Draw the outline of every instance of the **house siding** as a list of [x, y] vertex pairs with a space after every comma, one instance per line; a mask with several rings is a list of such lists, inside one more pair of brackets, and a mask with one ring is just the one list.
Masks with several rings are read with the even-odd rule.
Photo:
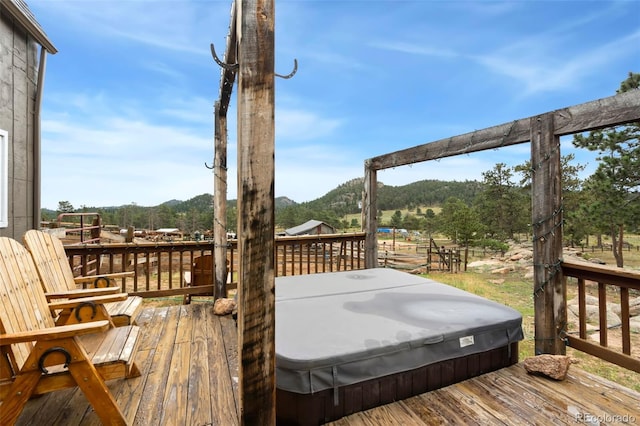
[[39, 46], [29, 34], [2, 10], [0, 18], [0, 128], [8, 132], [8, 227], [0, 229], [0, 235], [20, 239], [27, 230], [37, 228], [38, 224], [34, 223], [34, 210], [33, 206], [35, 186], [34, 179], [34, 118], [38, 65], [38, 52]]

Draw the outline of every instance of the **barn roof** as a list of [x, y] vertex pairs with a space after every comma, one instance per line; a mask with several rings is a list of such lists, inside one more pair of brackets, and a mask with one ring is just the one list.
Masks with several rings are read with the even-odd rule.
[[334, 227], [321, 221], [317, 220], [310, 220], [302, 224], [285, 230], [285, 233], [290, 236], [307, 234], [315, 230], [319, 226], [323, 225], [335, 231]]
[[24, 0], [0, 0], [0, 4], [2, 5], [2, 9], [7, 11], [9, 15], [13, 17], [38, 43], [50, 53], [53, 54], [57, 53], [57, 50], [40, 25], [37, 21]]

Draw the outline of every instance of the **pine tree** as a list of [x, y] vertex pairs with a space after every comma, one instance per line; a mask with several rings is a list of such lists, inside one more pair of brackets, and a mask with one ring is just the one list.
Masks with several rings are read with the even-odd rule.
[[[612, 251], [618, 267], [622, 267], [624, 263], [623, 258], [624, 230], [626, 226], [637, 226], [640, 222], [640, 123], [633, 123], [628, 125], [594, 131], [586, 135], [580, 134], [574, 136], [573, 145], [598, 152], [599, 165], [596, 171], [585, 183], [585, 189], [588, 193], [591, 201], [587, 208], [596, 228], [605, 229], [610, 233], [612, 240]], [[639, 90], [640, 84], [640, 74], [630, 72], [628, 78], [621, 83], [617, 93], [621, 93], [631, 90]]]

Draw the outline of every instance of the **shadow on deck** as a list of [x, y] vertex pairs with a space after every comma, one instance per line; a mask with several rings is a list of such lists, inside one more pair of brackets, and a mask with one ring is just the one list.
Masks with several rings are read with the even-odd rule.
[[[213, 315], [211, 303], [195, 303], [190, 305], [163, 307], [146, 307], [137, 319], [142, 331], [140, 350], [135, 357], [143, 376], [134, 379], [110, 381], [109, 387], [130, 423], [141, 425], [238, 425], [237, 371], [238, 367], [236, 323], [230, 318]], [[519, 364], [431, 392], [346, 417], [332, 423], [338, 425], [520, 424], [586, 424], [640, 423], [640, 394], [572, 366], [568, 380], [560, 382], [530, 375]], [[101, 423], [78, 388], [46, 394], [30, 401], [18, 421], [22, 425], [40, 424], [97, 425]]]

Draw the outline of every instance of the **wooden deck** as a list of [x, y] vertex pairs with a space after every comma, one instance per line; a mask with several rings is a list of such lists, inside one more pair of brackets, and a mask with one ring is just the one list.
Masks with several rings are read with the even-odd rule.
[[[213, 315], [211, 303], [194, 303], [187, 306], [145, 307], [138, 318], [142, 333], [140, 349], [135, 359], [143, 374], [135, 379], [111, 381], [108, 385], [131, 424], [144, 425], [237, 425], [237, 338], [234, 320]], [[573, 365], [567, 381], [559, 382], [530, 375], [519, 364], [438, 390], [343, 418], [330, 424], [338, 426], [349, 425], [530, 424], [599, 424], [626, 424], [640, 424], [640, 394], [585, 372]], [[22, 425], [98, 425], [99, 421], [81, 392], [75, 388], [46, 395], [29, 402], [18, 423]]]
[[568, 378], [561, 382], [527, 374], [521, 363], [414, 397], [345, 417], [329, 424], [335, 426], [378, 425], [564, 425], [589, 424], [593, 425], [616, 424], [640, 424], [640, 394], [572, 366]]
[[[230, 316], [220, 317], [213, 314], [212, 303], [195, 303], [188, 305], [155, 308], [146, 306], [136, 320], [141, 327], [141, 342], [135, 360], [142, 373], [141, 377], [108, 382], [109, 387], [130, 424], [147, 425], [233, 425], [238, 423], [237, 408], [237, 337], [235, 323]], [[48, 394], [30, 401], [17, 422], [21, 425], [100, 425], [99, 420], [81, 392], [77, 388]]]

